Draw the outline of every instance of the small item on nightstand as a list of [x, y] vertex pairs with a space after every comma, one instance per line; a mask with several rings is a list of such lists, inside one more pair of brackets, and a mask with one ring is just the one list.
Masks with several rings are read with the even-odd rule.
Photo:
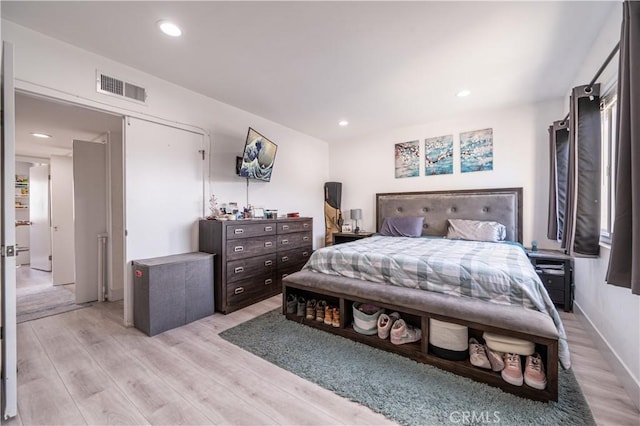
[[299, 216], [299, 212], [293, 212], [291, 213], [287, 213], [287, 217], [290, 218], [298, 218]]
[[533, 240], [531, 244], [531, 251], [536, 252], [537, 252], [538, 248], [538, 242], [535, 240]]

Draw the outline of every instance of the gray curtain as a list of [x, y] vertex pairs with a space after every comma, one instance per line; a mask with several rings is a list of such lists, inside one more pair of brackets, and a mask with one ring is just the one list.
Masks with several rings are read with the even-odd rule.
[[640, 295], [640, 2], [627, 1], [623, 2], [623, 19], [620, 45], [618, 87], [618, 110], [616, 148], [617, 156], [617, 171], [615, 185], [615, 218], [607, 278], [609, 284], [630, 288], [633, 294]]
[[572, 255], [588, 257], [596, 257], [599, 253], [600, 223], [601, 136], [601, 121], [599, 101], [600, 84], [580, 86], [573, 88], [570, 105], [570, 112], [566, 198], [564, 213], [564, 226], [561, 232], [562, 247]]

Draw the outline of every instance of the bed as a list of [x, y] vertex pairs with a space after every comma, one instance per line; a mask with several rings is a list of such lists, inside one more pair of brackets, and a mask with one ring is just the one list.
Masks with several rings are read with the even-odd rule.
[[[566, 337], [559, 315], [521, 246], [522, 238], [522, 188], [506, 188], [500, 189], [376, 194], [377, 231], [381, 231], [385, 218], [420, 218], [419, 237], [385, 236], [379, 235], [315, 251], [304, 269], [283, 279], [283, 300], [290, 294], [304, 293], [310, 297], [323, 297], [340, 307], [342, 313], [340, 327], [326, 328], [331, 332], [410, 357], [501, 388], [507, 391], [538, 400], [557, 400], [558, 360], [568, 369], [570, 361]], [[443, 360], [430, 354], [427, 344], [430, 318], [466, 325], [475, 336], [487, 331], [533, 341], [546, 366], [548, 386], [543, 391], [513, 386], [501, 380], [499, 374], [478, 370], [467, 363]], [[351, 329], [351, 305], [356, 302], [373, 303], [388, 309], [400, 311], [422, 329], [423, 337], [419, 344], [395, 346], [375, 338], [360, 335]], [[502, 224], [503, 242], [454, 241], [445, 238], [451, 219], [477, 220]], [[288, 319], [301, 320], [289, 314]], [[322, 326], [308, 321], [311, 326]]]

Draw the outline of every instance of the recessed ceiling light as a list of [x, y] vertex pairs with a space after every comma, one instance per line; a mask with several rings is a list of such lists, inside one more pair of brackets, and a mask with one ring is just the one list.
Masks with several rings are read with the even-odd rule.
[[471, 93], [470, 91], [465, 89], [466, 90], [462, 90], [456, 94], [456, 96], [461, 97], [465, 97], [470, 95]]
[[174, 37], [178, 37], [182, 35], [182, 32], [180, 28], [175, 24], [171, 22], [164, 20], [158, 22], [158, 25], [161, 31], [167, 35]]
[[47, 134], [41, 133], [37, 133], [35, 132], [30, 134], [33, 136], [39, 138], [51, 138], [52, 136]]
[[348, 126], [349, 122], [346, 120], [342, 120], [338, 122], [339, 126], [344, 127]]

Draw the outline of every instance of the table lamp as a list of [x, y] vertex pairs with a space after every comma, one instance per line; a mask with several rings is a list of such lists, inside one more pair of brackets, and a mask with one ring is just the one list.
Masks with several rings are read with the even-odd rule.
[[354, 229], [353, 232], [355, 233], [359, 233], [360, 229], [358, 225], [358, 220], [362, 220], [362, 210], [360, 209], [351, 209], [350, 214], [351, 220], [355, 220], [356, 224]]

